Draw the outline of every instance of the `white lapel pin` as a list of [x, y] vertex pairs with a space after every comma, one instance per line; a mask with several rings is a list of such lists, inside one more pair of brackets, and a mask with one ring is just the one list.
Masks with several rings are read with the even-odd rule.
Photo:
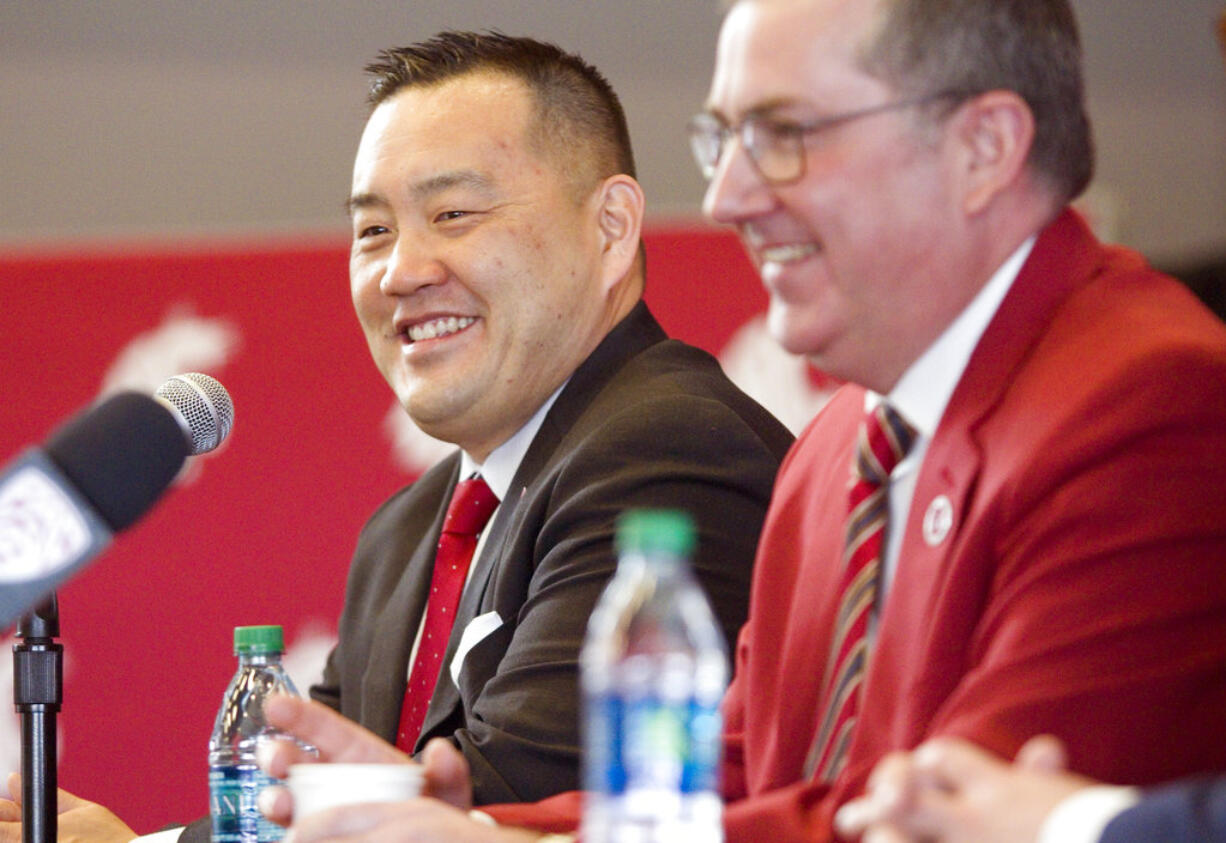
[[925, 542], [931, 547], [936, 547], [947, 537], [953, 525], [953, 510], [951, 501], [947, 496], [942, 494], [934, 498], [929, 505], [925, 513], [922, 526], [922, 531]]

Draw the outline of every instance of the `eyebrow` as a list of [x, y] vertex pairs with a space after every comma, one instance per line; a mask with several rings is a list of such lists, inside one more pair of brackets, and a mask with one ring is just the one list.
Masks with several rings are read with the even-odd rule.
[[370, 193], [362, 193], [360, 194], [354, 194], [345, 201], [344, 206], [349, 215], [353, 216], [356, 211], [372, 207], [384, 207], [388, 204], [386, 200], [376, 194]]
[[[423, 201], [446, 190], [458, 187], [472, 188], [487, 196], [492, 196], [495, 192], [494, 183], [489, 177], [475, 170], [456, 170], [443, 172], [413, 184], [409, 188], [408, 193], [414, 201]], [[374, 207], [386, 208], [391, 204], [384, 196], [374, 193], [357, 193], [346, 199], [345, 208], [351, 216], [358, 210]]]
[[[807, 104], [795, 98], [776, 97], [759, 102], [743, 113], [741, 120], [770, 118], [779, 111], [797, 107], [811, 107]], [[731, 124], [728, 116], [715, 106], [708, 104], [706, 111], [726, 124]]]
[[457, 187], [463, 187], [475, 189], [484, 194], [489, 195], [494, 194], [494, 185], [491, 179], [478, 171], [467, 169], [463, 170], [446, 171], [414, 184], [410, 188], [410, 195], [417, 200], [422, 200], [446, 190]]

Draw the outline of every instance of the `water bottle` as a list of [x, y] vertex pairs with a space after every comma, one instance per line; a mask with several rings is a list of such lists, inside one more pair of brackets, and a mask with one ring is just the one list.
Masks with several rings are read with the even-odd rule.
[[584, 719], [584, 784], [586, 792], [582, 836], [585, 843], [704, 843], [723, 840], [718, 774], [722, 720], [718, 708], [728, 680], [727, 647], [704, 594], [692, 576], [689, 561], [695, 542], [694, 522], [684, 513], [668, 510], [632, 510], [619, 519], [616, 537], [619, 558], [617, 570], [592, 613], [580, 658]]
[[262, 843], [280, 840], [286, 830], [264, 818], [256, 802], [262, 788], [276, 781], [261, 771], [256, 762], [257, 745], [262, 741], [282, 734], [265, 724], [262, 701], [272, 693], [299, 694], [280, 661], [284, 650], [281, 626], [241, 626], [234, 629], [234, 651], [238, 658], [238, 668], [225, 691], [209, 743], [209, 785], [213, 843]]

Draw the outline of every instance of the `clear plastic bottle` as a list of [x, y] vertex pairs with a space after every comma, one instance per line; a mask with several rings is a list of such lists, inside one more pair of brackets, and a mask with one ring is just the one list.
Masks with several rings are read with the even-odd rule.
[[286, 830], [264, 818], [257, 805], [258, 794], [263, 787], [275, 781], [261, 771], [256, 762], [256, 749], [261, 741], [281, 734], [265, 724], [262, 701], [273, 692], [297, 695], [298, 691], [280, 663], [284, 650], [281, 626], [242, 626], [234, 629], [234, 651], [238, 658], [238, 668], [225, 691], [209, 743], [209, 785], [213, 843], [263, 843], [280, 840]]
[[718, 707], [727, 685], [728, 663], [725, 642], [705, 596], [691, 574], [689, 559], [695, 544], [693, 521], [684, 513], [668, 510], [632, 510], [620, 518], [617, 532], [618, 568], [591, 616], [581, 657], [584, 710], [584, 784], [586, 792], [582, 835], [585, 843], [708, 843], [722, 840], [722, 805], [718, 787], [721, 723]]

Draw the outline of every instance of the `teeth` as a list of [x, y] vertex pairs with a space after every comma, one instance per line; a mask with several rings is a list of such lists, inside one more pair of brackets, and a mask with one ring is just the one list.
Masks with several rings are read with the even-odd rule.
[[816, 245], [811, 243], [793, 244], [776, 246], [762, 249], [759, 253], [765, 262], [782, 263], [804, 259], [817, 251]]
[[429, 339], [433, 339], [453, 334], [468, 327], [477, 320], [473, 317], [445, 317], [414, 325], [409, 327], [407, 332], [410, 340], [415, 342]]

